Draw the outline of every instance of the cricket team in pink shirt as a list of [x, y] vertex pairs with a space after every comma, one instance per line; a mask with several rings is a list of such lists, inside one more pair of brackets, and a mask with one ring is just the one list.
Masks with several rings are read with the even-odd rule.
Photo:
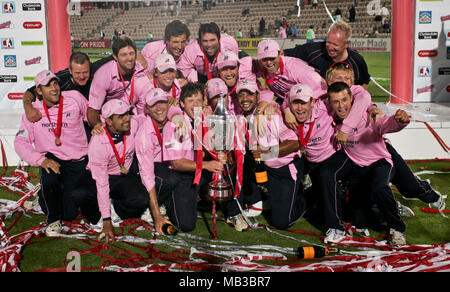
[[[368, 228], [374, 207], [388, 230], [391, 244], [406, 244], [404, 223], [396, 200], [389, 185], [395, 173], [395, 165], [386, 145], [384, 134], [400, 131], [409, 124], [409, 115], [400, 109], [392, 116], [386, 116], [372, 103], [370, 94], [361, 86], [353, 85], [351, 68], [345, 63], [335, 63], [324, 78], [300, 58], [284, 57], [276, 40], [265, 39], [259, 43], [256, 58], [245, 56], [239, 58], [238, 44], [234, 38], [223, 34], [215, 23], [201, 24], [197, 39], [189, 40], [189, 29], [178, 20], [167, 25], [165, 39], [148, 43], [139, 54], [134, 42], [126, 37], [117, 38], [112, 45], [113, 60], [100, 67], [93, 76], [88, 100], [77, 91], [61, 91], [58, 76], [47, 70], [40, 72], [34, 81], [39, 98], [31, 105], [43, 115], [38, 122], [30, 122], [24, 114], [15, 142], [16, 153], [27, 163], [40, 168], [41, 189], [39, 193], [39, 204], [47, 216], [47, 236], [57, 236], [61, 231], [62, 221], [74, 220], [81, 212], [107, 242], [114, 240], [114, 227], [127, 218], [138, 218], [154, 224], [156, 233], [163, 234], [163, 225], [172, 224], [184, 232], [195, 230], [198, 210], [203, 207], [205, 189], [216, 173], [225, 169], [226, 178], [234, 187], [236, 197], [221, 206], [229, 224], [239, 231], [251, 229], [248, 218], [265, 212], [271, 225], [279, 229], [286, 229], [315, 209], [323, 219], [324, 243], [337, 243], [348, 237], [343, 222], [350, 222], [358, 228]], [[206, 118], [214, 112], [221, 97], [225, 97], [225, 104], [230, 115], [236, 118], [235, 147], [217, 156], [197, 140], [204, 139]], [[259, 158], [264, 162], [268, 179], [266, 183], [256, 183], [255, 166]], [[91, 136], [88, 142], [83, 122], [89, 123]], [[270, 202], [270, 208], [263, 207], [262, 201]], [[308, 176], [313, 184], [306, 184]]]

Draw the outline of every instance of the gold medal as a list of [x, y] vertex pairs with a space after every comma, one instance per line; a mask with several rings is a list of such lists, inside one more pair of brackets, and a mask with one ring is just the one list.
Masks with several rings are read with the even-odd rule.
[[120, 170], [121, 174], [126, 174], [127, 172], [127, 170], [125, 166], [123, 165], [121, 165]]
[[61, 145], [61, 141], [60, 137], [56, 137], [55, 139], [55, 143], [58, 147], [59, 146]]
[[300, 151], [302, 155], [306, 155], [306, 150], [303, 146], [300, 150]]

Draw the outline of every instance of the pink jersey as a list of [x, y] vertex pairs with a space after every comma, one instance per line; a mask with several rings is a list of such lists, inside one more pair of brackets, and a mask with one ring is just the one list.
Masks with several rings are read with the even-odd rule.
[[300, 83], [309, 85], [314, 93], [314, 98], [317, 98], [327, 92], [327, 85], [324, 79], [316, 72], [314, 68], [309, 66], [303, 61], [297, 58], [281, 56], [280, 59], [280, 69], [274, 74], [265, 73], [265, 70], [257, 73], [257, 77], [261, 77], [265, 79], [266, 85], [273, 91], [275, 95], [283, 99], [287, 98], [290, 88], [294, 85]]
[[[169, 121], [166, 124], [163, 130], [163, 141], [164, 145], [162, 153], [163, 160], [168, 162], [184, 158], [190, 160], [195, 161], [195, 155], [193, 139], [194, 132], [191, 125], [190, 129], [189, 133], [181, 137], [176, 133], [176, 125]], [[190, 126], [193, 120], [183, 112], [183, 116]]]
[[[102, 105], [107, 101], [111, 99], [120, 99], [128, 104], [135, 105], [138, 100], [134, 97], [130, 102], [130, 97], [132, 90], [131, 81], [125, 81], [123, 82], [118, 70], [117, 62], [114, 60], [105, 64], [96, 71], [91, 84], [89, 98], [89, 107], [95, 110], [101, 110]], [[147, 72], [138, 61], [136, 62], [135, 69], [136, 70], [134, 74], [135, 82], [137, 78], [146, 76]]]
[[273, 168], [279, 168], [284, 166], [288, 164], [296, 157], [300, 157], [301, 155], [300, 151], [293, 152], [282, 157], [279, 157], [278, 152], [278, 148], [279, 144], [290, 140], [297, 141], [298, 138], [295, 132], [287, 127], [284, 123], [283, 118], [279, 115], [274, 115], [271, 119], [266, 121], [266, 133], [259, 133], [258, 138], [258, 143], [262, 149], [267, 149], [270, 147], [270, 154], [263, 154], [262, 158], [267, 166]]
[[[145, 99], [147, 94], [151, 89], [155, 88], [155, 79], [148, 79], [145, 75], [145, 77], [136, 78], [135, 83], [135, 96], [136, 102], [135, 106], [138, 114], [143, 114], [144, 112], [146, 102]], [[181, 92], [181, 84], [178, 79], [174, 79], [173, 87], [167, 92], [172, 96], [177, 99], [179, 99]]]
[[[192, 82], [197, 82], [198, 80], [197, 72], [206, 76], [207, 75], [205, 63], [205, 55], [200, 45], [198, 39], [197, 41], [191, 42], [187, 45], [183, 54], [180, 58], [180, 60], [177, 65], [177, 69], [179, 69], [185, 78]], [[233, 37], [227, 35], [221, 34], [220, 39], [220, 46], [219, 51], [232, 51], [238, 56], [238, 45], [236, 41]], [[217, 56], [214, 61], [209, 66], [209, 71], [212, 76], [216, 77]]]
[[307, 160], [314, 163], [318, 163], [327, 159], [336, 152], [336, 148], [334, 145], [334, 128], [332, 127], [333, 119], [331, 112], [322, 100], [318, 99], [314, 105], [311, 118], [303, 123], [299, 125], [299, 130], [296, 131], [299, 138], [300, 136], [300, 127], [303, 127], [303, 138], [305, 139], [310, 130], [311, 132], [310, 137], [305, 147]]
[[[163, 162], [162, 155], [163, 143], [160, 142], [156, 131], [160, 132], [159, 129], [154, 127], [152, 120], [150, 116], [146, 116], [145, 120], [140, 127], [136, 135], [135, 146], [136, 144], [136, 155], [138, 160], [141, 179], [143, 183], [147, 190], [151, 190], [155, 185], [154, 162]], [[162, 132], [161, 134], [160, 134], [162, 139]]]
[[[103, 218], [110, 217], [109, 175], [121, 175], [120, 167], [112, 147], [106, 133], [101, 134], [103, 135], [93, 135], [89, 144], [88, 154], [89, 160], [87, 167], [92, 173], [92, 178], [96, 181], [97, 191], [97, 195], [100, 211]], [[139, 126], [139, 119], [143, 118], [140, 116], [133, 116], [130, 122], [131, 124], [131, 128], [130, 133], [126, 135], [126, 139], [125, 160], [124, 165], [128, 172], [129, 169], [132, 163], [135, 150], [135, 136]], [[120, 158], [124, 152], [124, 144], [123, 141], [116, 144], [115, 145]]]
[[[393, 116], [385, 116], [379, 119], [376, 125], [369, 121], [369, 115], [365, 114], [355, 128], [354, 127], [348, 137], [347, 145], [344, 150], [352, 161], [356, 164], [363, 167], [368, 166], [377, 161], [384, 158], [392, 165], [393, 164], [391, 156], [386, 147], [383, 135], [399, 131], [408, 125], [408, 123], [400, 123], [395, 120]], [[338, 131], [342, 125], [337, 125], [337, 129]]]
[[86, 133], [84, 128], [83, 121], [87, 121], [86, 115], [88, 104], [83, 95], [77, 91], [62, 91], [63, 101], [63, 108], [61, 130], [61, 146], [55, 145], [55, 137], [52, 128], [56, 130], [58, 113], [60, 104], [58, 104], [48, 109], [50, 119], [50, 123], [44, 110], [42, 101], [37, 100], [33, 103], [33, 107], [41, 112], [42, 118], [38, 121], [34, 123], [29, 122], [24, 114], [22, 118], [22, 122], [14, 142], [15, 149], [20, 158], [33, 166], [40, 166], [45, 159], [45, 153], [51, 153], [61, 160], [79, 160], [87, 154], [88, 148]]

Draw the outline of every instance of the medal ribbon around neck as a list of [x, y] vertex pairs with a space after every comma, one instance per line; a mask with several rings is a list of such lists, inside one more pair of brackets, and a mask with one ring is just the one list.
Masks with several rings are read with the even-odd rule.
[[[124, 174], [126, 173], [126, 169], [124, 165], [125, 161], [126, 153], [126, 141], [127, 137], [128, 136], [124, 135], [123, 140], [123, 150], [122, 157], [120, 157], [116, 147], [113, 140], [106, 127], [107, 126], [104, 126], [104, 130], [107, 136], [114, 153], [118, 163], [121, 169], [121, 173]], [[123, 171], [125, 168], [125, 172]]]
[[56, 131], [51, 125], [52, 122], [51, 122], [49, 113], [48, 108], [44, 100], [43, 105], [44, 110], [49, 122], [53, 132], [55, 136], [55, 143], [57, 146], [61, 145], [61, 141], [60, 139], [62, 127], [62, 123], [63, 105], [63, 97], [62, 95], [60, 96], [57, 120], [57, 124]]

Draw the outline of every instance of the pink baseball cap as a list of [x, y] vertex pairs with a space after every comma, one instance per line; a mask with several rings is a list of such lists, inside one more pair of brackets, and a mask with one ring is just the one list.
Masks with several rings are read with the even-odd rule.
[[230, 67], [236, 67], [238, 64], [239, 57], [233, 52], [231, 51], [224, 51], [219, 54], [217, 64], [218, 69], [220, 70], [225, 67], [229, 66]]
[[172, 55], [168, 54], [161, 54], [157, 56], [155, 60], [155, 68], [157, 68], [159, 72], [164, 72], [169, 69], [177, 70], [176, 67], [176, 63]]
[[211, 99], [217, 95], [222, 93], [223, 94], [228, 94], [228, 88], [224, 81], [222, 79], [218, 78], [213, 78], [208, 81], [207, 88], [208, 98]]
[[257, 53], [257, 59], [260, 60], [267, 58], [275, 58], [279, 55], [280, 48], [277, 41], [273, 40], [263, 40], [258, 44]]
[[103, 117], [103, 118], [107, 119], [108, 118], [115, 114], [120, 115], [124, 114], [129, 111], [130, 111], [131, 107], [130, 105], [119, 99], [113, 99], [108, 101], [102, 106], [101, 112]]
[[54, 79], [60, 80], [56, 75], [49, 70], [44, 70], [40, 72], [39, 72], [35, 78], [35, 86], [37, 87], [40, 85], [48, 85], [51, 80]]
[[243, 90], [247, 90], [251, 92], [252, 93], [259, 92], [257, 83], [255, 81], [251, 80], [242, 80], [238, 82], [236, 86], [236, 93], [238, 93]]
[[305, 84], [297, 84], [293, 86], [292, 86], [289, 92], [289, 101], [292, 102], [296, 100], [300, 100], [304, 102], [309, 102], [310, 100], [313, 96], [313, 91], [310, 86], [309, 86]]
[[160, 101], [164, 101], [167, 102], [169, 94], [165, 91], [160, 88], [153, 88], [146, 94], [145, 99], [147, 105], [152, 106], [156, 104], [156, 103]]

